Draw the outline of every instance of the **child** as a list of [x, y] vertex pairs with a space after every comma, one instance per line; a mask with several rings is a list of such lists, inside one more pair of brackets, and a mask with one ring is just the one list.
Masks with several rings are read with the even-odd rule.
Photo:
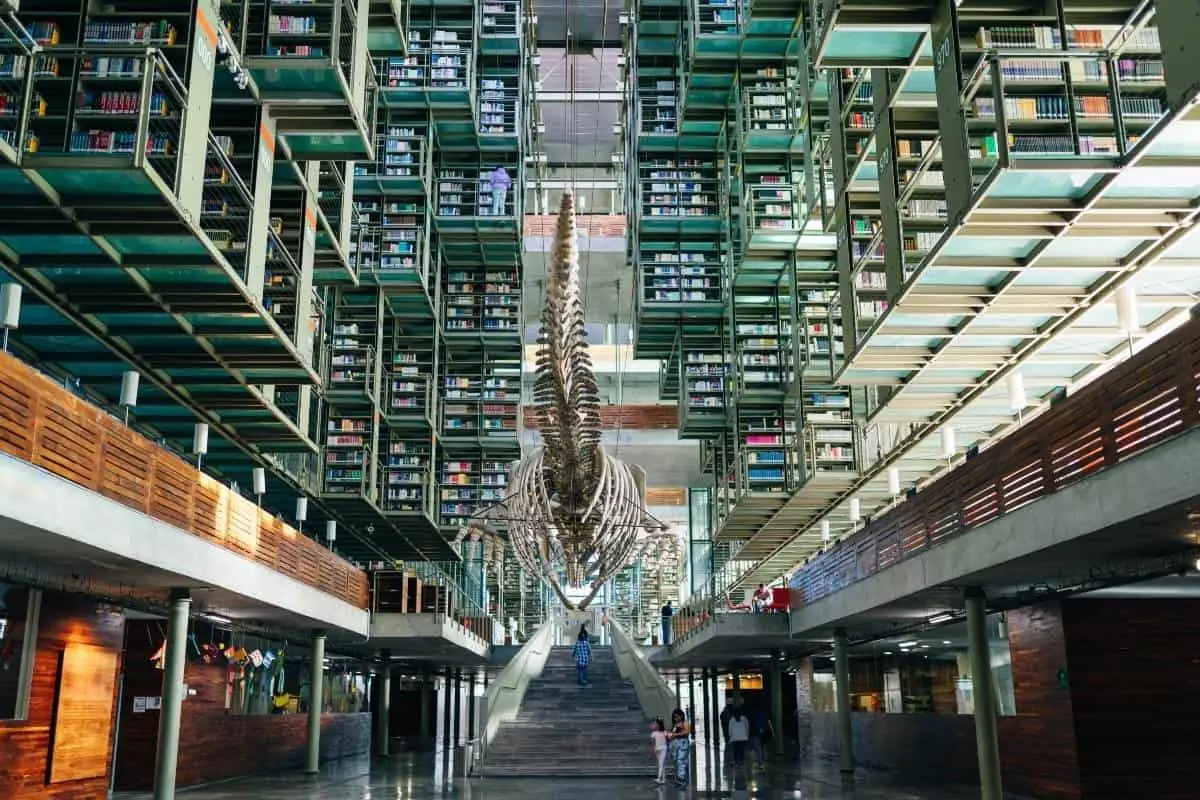
[[651, 731], [652, 747], [657, 763], [658, 769], [656, 783], [661, 785], [665, 783], [665, 766], [668, 749], [665, 725], [662, 719], [658, 718], [653, 721]]

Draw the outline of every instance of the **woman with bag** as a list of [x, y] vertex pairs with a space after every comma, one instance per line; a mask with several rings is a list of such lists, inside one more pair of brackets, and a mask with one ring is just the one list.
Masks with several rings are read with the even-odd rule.
[[692, 730], [682, 709], [676, 708], [671, 714], [671, 729], [668, 735], [670, 754], [675, 763], [676, 771], [676, 787], [685, 789], [690, 783], [690, 750]]

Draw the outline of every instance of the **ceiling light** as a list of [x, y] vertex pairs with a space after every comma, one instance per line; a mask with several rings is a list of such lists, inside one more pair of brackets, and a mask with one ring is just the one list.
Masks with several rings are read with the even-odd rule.
[[953, 643], [949, 640], [943, 640], [942, 643], [944, 645], [950, 645]]
[[901, 642], [898, 646], [902, 649], [910, 648], [914, 647], [919, 643], [914, 640], [913, 641]]
[[952, 613], [944, 612], [928, 618], [928, 624], [939, 624], [950, 621], [954, 618]]
[[898, 467], [888, 467], [887, 474], [888, 492], [891, 497], [897, 497], [901, 492], [901, 488], [900, 473]]
[[212, 623], [220, 625], [228, 625], [232, 624], [232, 620], [219, 615], [206, 613], [201, 613], [201, 618]]

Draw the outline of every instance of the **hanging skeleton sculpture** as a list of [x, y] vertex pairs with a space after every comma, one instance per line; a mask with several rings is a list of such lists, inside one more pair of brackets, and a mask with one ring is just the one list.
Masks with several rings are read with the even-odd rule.
[[576, 608], [585, 609], [605, 582], [637, 557], [643, 532], [658, 534], [668, 529], [645, 510], [639, 471], [606, 453], [601, 442], [598, 390], [585, 335], [573, 198], [565, 192], [560, 205], [543, 310], [533, 397], [544, 445], [523, 458], [513, 467], [505, 500], [477, 514], [471, 527], [504, 517], [516, 557], [525, 569], [541, 577], [569, 609], [576, 607], [567, 597], [559, 575], [565, 575], [567, 587], [590, 589]]

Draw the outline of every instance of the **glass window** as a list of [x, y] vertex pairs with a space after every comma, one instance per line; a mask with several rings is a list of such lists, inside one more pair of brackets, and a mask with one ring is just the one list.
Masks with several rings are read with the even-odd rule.
[[27, 647], [26, 640], [35, 638], [34, 625], [30, 622], [31, 596], [35, 592], [25, 587], [0, 582], [0, 720], [24, 719], [28, 708], [28, 686], [32, 659], [25, 657]]

